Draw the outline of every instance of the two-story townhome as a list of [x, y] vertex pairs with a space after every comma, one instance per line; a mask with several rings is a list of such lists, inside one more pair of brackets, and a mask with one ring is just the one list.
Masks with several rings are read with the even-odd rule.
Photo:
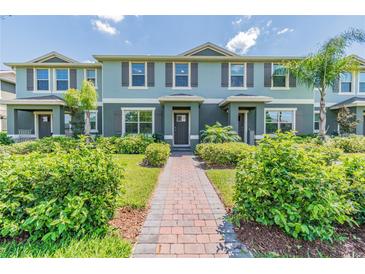
[[[339, 133], [340, 129], [337, 120], [338, 111], [343, 107], [348, 107], [352, 112], [356, 114], [356, 119], [358, 122], [355, 133], [359, 135], [365, 135], [365, 121], [364, 117], [365, 113], [365, 59], [357, 56], [354, 56], [360, 64], [360, 70], [358, 71], [347, 72], [343, 74], [333, 88], [329, 89], [326, 95], [327, 117], [327, 134], [333, 135]], [[319, 128], [319, 101], [320, 97], [317, 91], [315, 94], [315, 123], [314, 132], [317, 132]]]
[[70, 88], [80, 88], [82, 81], [86, 79], [94, 82], [99, 95], [98, 109], [92, 117], [92, 129], [97, 134], [108, 136], [142, 133], [158, 135], [175, 147], [191, 147], [199, 143], [199, 135], [204, 126], [213, 124], [217, 121], [225, 125], [231, 125], [247, 143], [252, 143], [266, 133], [274, 133], [277, 129], [286, 130], [295, 130], [300, 134], [312, 134], [314, 130], [315, 101], [313, 91], [303, 86], [298, 85], [296, 79], [282, 68], [282, 61], [299, 58], [286, 56], [241, 56], [211, 43], [207, 43], [178, 55], [94, 55], [96, 63], [81, 63], [54, 52], [24, 63], [11, 63], [7, 64], [16, 70], [16, 99], [8, 101], [8, 133], [13, 136], [29, 131], [32, 137], [67, 134], [70, 119], [65, 103], [62, 99], [64, 91]]
[[2, 102], [4, 101], [15, 98], [15, 72], [13, 71], [0, 71], [0, 132], [2, 131], [6, 131], [7, 129], [7, 113], [6, 106], [7, 105]]

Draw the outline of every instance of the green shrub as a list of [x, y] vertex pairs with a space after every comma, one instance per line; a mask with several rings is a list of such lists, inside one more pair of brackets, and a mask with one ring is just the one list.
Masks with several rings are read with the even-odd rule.
[[80, 237], [90, 233], [101, 234], [106, 231], [108, 222], [113, 215], [120, 183], [122, 177], [121, 170], [113, 161], [111, 157], [99, 150], [92, 150], [81, 144], [79, 148], [65, 152], [61, 150], [49, 154], [31, 153], [27, 155], [14, 155], [0, 156], [0, 236], [12, 238], [25, 235], [29, 236], [29, 241], [41, 240], [46, 241], [55, 241], [59, 239]]
[[353, 205], [356, 209], [354, 213], [354, 218], [359, 224], [363, 224], [365, 221], [365, 157], [350, 157], [345, 159], [343, 164], [346, 172], [346, 175], [348, 179], [349, 187], [344, 189], [338, 189], [342, 192], [352, 201]]
[[347, 137], [336, 137], [332, 138], [328, 141], [328, 145], [341, 149], [345, 152], [348, 153], [360, 153], [365, 152], [365, 137], [363, 136], [355, 135], [351, 135]]
[[326, 163], [325, 164], [329, 165], [338, 161], [343, 152], [341, 149], [330, 146], [325, 144], [326, 145], [321, 145], [309, 142], [310, 143], [302, 143], [296, 144], [293, 146], [306, 150], [306, 152], [310, 153], [318, 160], [322, 160]]
[[223, 126], [218, 122], [216, 122], [213, 126], [205, 125], [205, 129], [201, 131], [201, 142], [204, 143], [216, 143], [235, 142], [239, 142], [241, 139], [238, 134], [234, 131], [232, 126]]
[[266, 225], [277, 225], [290, 235], [296, 238], [303, 238], [307, 240], [319, 239], [332, 240], [335, 225], [353, 222], [351, 215], [353, 211], [352, 205], [344, 196], [338, 193], [338, 189], [347, 189], [348, 185], [343, 167], [335, 164], [328, 165], [322, 157], [316, 157], [315, 153], [295, 144], [293, 133], [278, 133], [276, 139], [265, 136], [258, 146], [256, 153], [250, 154], [241, 161], [237, 167], [235, 191], [235, 221], [250, 220]]
[[203, 159], [208, 165], [215, 166], [236, 166], [239, 161], [248, 155], [255, 151], [255, 147], [248, 145], [244, 143], [234, 142], [232, 143], [228, 143], [216, 144], [210, 143], [202, 144], [198, 144], [195, 151], [197, 155]]
[[165, 143], [154, 143], [156, 144], [151, 144], [147, 146], [145, 153], [144, 163], [150, 166], [157, 167], [163, 166], [167, 161], [169, 157], [170, 153], [170, 145]]
[[10, 137], [6, 134], [8, 133], [2, 132], [0, 132], [0, 145], [9, 145], [15, 142], [14, 141], [11, 137]]
[[97, 139], [97, 146], [106, 151], [110, 153], [131, 154], [144, 154], [148, 145], [155, 142], [155, 139], [152, 137], [140, 134], [141, 135], [129, 135], [122, 137], [101, 137]]

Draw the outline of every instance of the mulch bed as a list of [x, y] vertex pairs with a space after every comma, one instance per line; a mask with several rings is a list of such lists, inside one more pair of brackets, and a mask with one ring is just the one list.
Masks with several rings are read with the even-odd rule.
[[275, 226], [266, 226], [253, 222], [242, 222], [240, 226], [235, 228], [239, 240], [246, 245], [248, 249], [255, 253], [257, 257], [264, 256], [302, 257], [330, 257], [334, 258], [343, 257], [365, 257], [365, 225], [355, 228], [351, 228], [347, 226], [338, 227], [336, 230], [344, 239], [340, 241], [340, 239], [333, 243], [318, 241], [307, 241], [294, 239], [286, 234], [279, 228]]
[[140, 209], [136, 209], [129, 207], [118, 208], [116, 215], [109, 223], [114, 227], [118, 229], [121, 234], [123, 238], [135, 243], [140, 232], [140, 230], [146, 217], [148, 212], [148, 208]]

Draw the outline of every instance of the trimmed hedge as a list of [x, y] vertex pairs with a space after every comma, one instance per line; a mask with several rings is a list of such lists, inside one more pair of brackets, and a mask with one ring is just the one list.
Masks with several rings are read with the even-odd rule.
[[203, 160], [209, 165], [214, 166], [225, 166], [229, 167], [232, 166], [236, 166], [239, 161], [255, 151], [255, 147], [247, 145], [248, 144], [236, 142], [231, 143], [222, 143], [218, 144], [210, 143], [199, 144], [196, 146], [195, 153]]
[[96, 141], [96, 146], [110, 153], [127, 154], [144, 154], [146, 150], [147, 146], [155, 142], [155, 138], [144, 135], [129, 135], [122, 137], [99, 137]]
[[107, 231], [108, 221], [112, 218], [116, 205], [116, 198], [120, 188], [120, 183], [122, 176], [121, 169], [109, 155], [97, 149], [90, 149], [85, 145], [81, 144], [79, 148], [68, 151], [58, 151], [49, 154], [31, 153], [27, 155], [0, 155], [0, 236], [10, 238], [29, 238], [29, 241], [56, 241], [61, 239], [82, 237], [87, 234], [102, 234]]
[[145, 153], [144, 163], [147, 165], [155, 167], [159, 167], [164, 165], [167, 161], [169, 157], [170, 153], [170, 145], [165, 143], [155, 143], [147, 146]]
[[348, 153], [361, 153], [365, 152], [365, 137], [363, 136], [355, 135], [351, 135], [347, 137], [336, 137], [332, 138], [328, 141], [328, 145], [341, 149], [345, 152]]
[[298, 146], [295, 142], [293, 133], [278, 133], [276, 138], [264, 137], [258, 145], [256, 153], [247, 155], [239, 164], [237, 168], [235, 191], [235, 205], [234, 212], [236, 221], [247, 220], [255, 221], [265, 225], [276, 225], [295, 238], [303, 238], [307, 240], [321, 239], [328, 240], [333, 238], [335, 224], [354, 223], [351, 216], [354, 212], [354, 208], [350, 200], [338, 190], [347, 192], [348, 185], [343, 166], [329, 163], [323, 156], [323, 152], [319, 152], [314, 149], [308, 149]]

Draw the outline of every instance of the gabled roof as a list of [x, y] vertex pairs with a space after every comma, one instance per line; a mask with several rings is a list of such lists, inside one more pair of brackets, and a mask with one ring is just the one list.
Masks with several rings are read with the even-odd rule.
[[345, 100], [330, 107], [330, 109], [339, 109], [343, 107], [352, 107], [361, 106], [365, 106], [365, 98], [363, 97], [352, 97], [349, 99]]
[[355, 55], [350, 55], [352, 56], [359, 62], [361, 67], [365, 67], [365, 59], [359, 56], [354, 54]]
[[15, 76], [15, 72], [10, 70], [8, 71], [0, 71], [0, 80], [10, 83], [16, 84], [15, 83], [16, 81]]
[[231, 51], [224, 49], [224, 48], [210, 42], [208, 42], [182, 53], [178, 55], [183, 56], [238, 56], [237, 54]]
[[55, 63], [78, 63], [78, 61], [74, 60], [59, 53], [55, 51], [53, 51], [46, 54], [29, 61], [27, 62], [30, 63], [50, 63], [48, 62]]

